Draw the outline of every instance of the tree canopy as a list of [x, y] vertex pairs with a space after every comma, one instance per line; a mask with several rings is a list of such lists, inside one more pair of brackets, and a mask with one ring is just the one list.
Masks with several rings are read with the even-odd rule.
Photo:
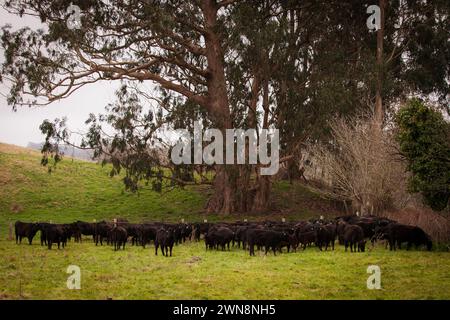
[[450, 123], [444, 119], [441, 113], [424, 104], [423, 102], [417, 99], [413, 99], [400, 109], [396, 116], [396, 122], [398, 127], [397, 140], [399, 141], [401, 154], [407, 159], [408, 165], [408, 170], [413, 174], [409, 180], [409, 187], [412, 192], [421, 192], [425, 203], [435, 210], [441, 211], [449, 205], [450, 193]]

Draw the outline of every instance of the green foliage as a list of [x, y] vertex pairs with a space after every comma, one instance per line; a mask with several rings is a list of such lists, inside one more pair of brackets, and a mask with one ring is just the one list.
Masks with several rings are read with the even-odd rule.
[[412, 174], [409, 183], [409, 187], [412, 192], [420, 192], [423, 196], [425, 203], [433, 209], [439, 211], [444, 209], [449, 205], [450, 191], [450, 124], [445, 120], [440, 112], [434, 110], [417, 99], [412, 99], [396, 114], [396, 123], [398, 127], [397, 136], [401, 152], [408, 162], [408, 169]]

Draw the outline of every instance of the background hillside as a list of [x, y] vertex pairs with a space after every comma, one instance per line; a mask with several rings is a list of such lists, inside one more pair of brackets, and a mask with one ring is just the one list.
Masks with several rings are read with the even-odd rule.
[[[92, 161], [92, 158], [93, 152], [89, 150], [79, 149], [76, 148], [72, 146], [64, 145], [60, 145], [61, 150], [63, 154], [72, 158], [90, 161]], [[40, 151], [42, 148], [43, 143], [39, 143], [29, 142], [28, 143], [26, 148], [31, 149], [38, 151]]]

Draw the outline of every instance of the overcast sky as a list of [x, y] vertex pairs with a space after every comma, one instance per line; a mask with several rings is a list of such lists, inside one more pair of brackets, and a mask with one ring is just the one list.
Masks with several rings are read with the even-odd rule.
[[[11, 107], [7, 105], [4, 95], [9, 91], [5, 84], [0, 84], [0, 142], [24, 146], [29, 142], [40, 142], [44, 140], [42, 134], [40, 133], [39, 126], [45, 118], [50, 120], [67, 116], [68, 120], [68, 127], [72, 130], [79, 131], [85, 128], [84, 122], [88, 117], [89, 113], [93, 113], [97, 114], [103, 112], [105, 105], [114, 101], [114, 93], [120, 82], [105, 81], [83, 87], [66, 99], [56, 102], [44, 107], [19, 107], [17, 112], [13, 112]], [[4, 9], [0, 7], [0, 26], [10, 23], [14, 29], [26, 26], [33, 28], [37, 28], [42, 27], [39, 20], [29, 17], [20, 18], [14, 15], [8, 14]], [[0, 62], [4, 62], [4, 57], [3, 50], [0, 49]]]

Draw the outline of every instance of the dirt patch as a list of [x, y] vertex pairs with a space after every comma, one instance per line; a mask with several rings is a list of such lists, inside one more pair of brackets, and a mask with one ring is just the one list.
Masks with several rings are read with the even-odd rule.
[[194, 264], [202, 260], [202, 258], [198, 256], [194, 256], [192, 257], [185, 262], [188, 264]]
[[10, 210], [12, 212], [16, 214], [22, 212], [24, 209], [22, 205], [15, 203], [11, 205]]

